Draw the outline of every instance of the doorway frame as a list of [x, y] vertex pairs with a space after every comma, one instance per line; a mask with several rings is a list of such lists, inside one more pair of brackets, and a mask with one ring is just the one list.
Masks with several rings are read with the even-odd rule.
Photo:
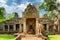
[[[29, 33], [28, 34], [29, 27], [28, 26], [29, 24], [32, 25], [29, 23], [28, 22], [29, 20], [33, 22], [34, 23], [33, 25], [35, 26], [31, 27], [34, 29], [34, 34], [36, 34], [36, 18], [27, 18], [26, 21], [26, 26], [27, 30], [26, 28], [28, 35]], [[33, 21], [33, 20], [34, 20], [35, 21]]]

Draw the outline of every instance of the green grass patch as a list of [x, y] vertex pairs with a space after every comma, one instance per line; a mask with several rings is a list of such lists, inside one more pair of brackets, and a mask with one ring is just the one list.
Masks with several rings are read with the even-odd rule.
[[60, 35], [48, 35], [48, 40], [60, 40]]
[[[0, 40], [13, 40], [14, 39], [14, 35], [8, 34], [0, 34]], [[48, 35], [48, 40], [60, 40], [60, 35]]]
[[13, 40], [14, 36], [10, 34], [0, 34], [0, 40]]

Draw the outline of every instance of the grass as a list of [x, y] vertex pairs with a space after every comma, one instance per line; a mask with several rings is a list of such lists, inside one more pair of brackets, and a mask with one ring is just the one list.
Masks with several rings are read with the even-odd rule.
[[[10, 34], [0, 34], [0, 40], [13, 40], [14, 38], [14, 36]], [[60, 40], [60, 35], [48, 35], [48, 40]]]
[[10, 34], [0, 34], [0, 40], [13, 40], [14, 36]]
[[60, 40], [60, 35], [48, 35], [48, 40]]

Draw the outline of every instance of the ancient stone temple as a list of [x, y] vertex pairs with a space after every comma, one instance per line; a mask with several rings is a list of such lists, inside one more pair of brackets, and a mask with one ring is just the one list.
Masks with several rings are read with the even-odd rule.
[[[39, 26], [42, 24], [39, 25], [39, 20], [38, 22], [39, 18], [39, 14], [35, 7], [30, 4], [29, 4], [23, 13], [22, 17], [23, 16], [22, 18], [23, 22], [23, 29], [20, 27], [20, 32], [22, 32], [18, 34], [18, 35], [14, 40], [45, 40], [47, 38], [43, 36], [41, 32], [40, 33], [41, 29]], [[21, 31], [23, 30], [23, 32]], [[41, 33], [41, 35], [39, 34]], [[21, 38], [22, 39], [20, 39], [20, 38]]]
[[15, 37], [14, 40], [46, 40], [47, 39], [47, 35], [50, 34], [60, 34], [60, 20], [57, 19], [59, 18], [55, 15], [51, 18], [53, 19], [49, 19], [47, 14], [43, 15], [45, 16], [41, 18], [39, 16], [39, 12], [37, 10], [33, 5], [29, 4], [28, 4], [27, 8], [25, 10], [22, 14], [22, 18], [19, 18], [18, 14], [16, 12], [13, 18], [9, 20], [7, 20], [5, 21], [0, 23], [0, 33], [18, 33], [14, 35], [16, 36]]

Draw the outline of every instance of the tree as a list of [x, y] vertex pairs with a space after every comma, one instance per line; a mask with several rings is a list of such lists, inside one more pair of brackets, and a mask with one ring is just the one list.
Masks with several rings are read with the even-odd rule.
[[[50, 18], [51, 19], [54, 14], [55, 16], [57, 12], [57, 17], [59, 15], [60, 17], [59, 12], [60, 14], [60, 8], [57, 7], [60, 7], [60, 4], [56, 1], [58, 0], [44, 0], [44, 2], [42, 3], [37, 2], [39, 3], [37, 3], [39, 7], [38, 9], [40, 10], [43, 9], [47, 12], [48, 18]], [[44, 15], [44, 14], [43, 13], [43, 15]]]
[[51, 11], [57, 9], [56, 2], [56, 0], [44, 0], [44, 1], [39, 7], [39, 9], [45, 9], [47, 11]]
[[4, 18], [5, 12], [5, 8], [4, 7], [0, 7], [0, 19]]
[[9, 14], [8, 14], [6, 18], [6, 20], [9, 20], [13, 18], [14, 17], [14, 13], [13, 12]]

